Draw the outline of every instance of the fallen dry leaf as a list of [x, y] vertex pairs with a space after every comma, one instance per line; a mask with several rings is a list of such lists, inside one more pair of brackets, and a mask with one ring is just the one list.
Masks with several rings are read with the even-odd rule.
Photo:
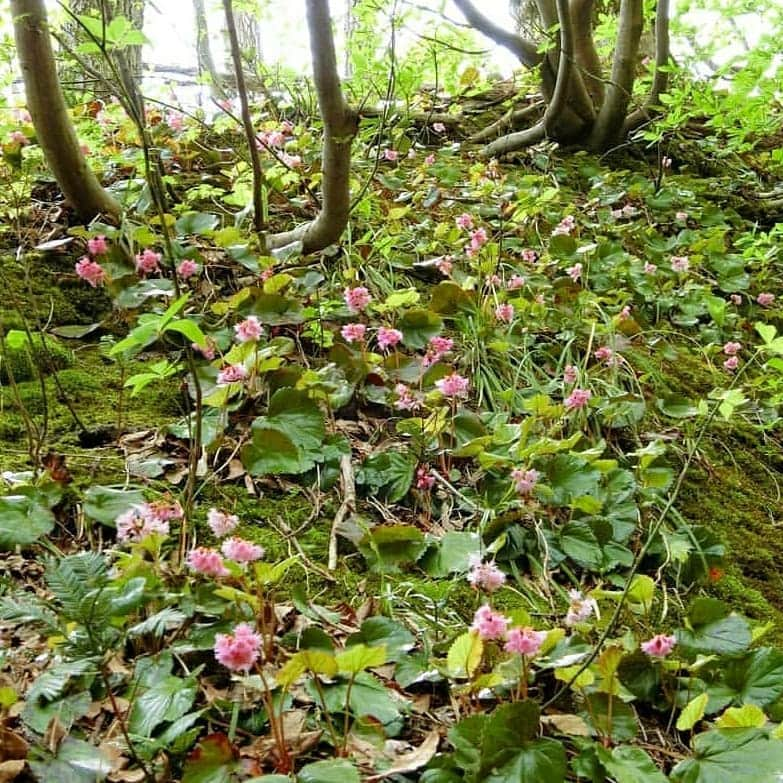
[[27, 742], [19, 735], [9, 729], [0, 727], [0, 762], [23, 760], [27, 758], [29, 747]]
[[22, 760], [10, 760], [6, 761], [0, 762], [0, 783], [11, 783], [25, 770], [26, 762]]
[[367, 777], [367, 781], [379, 780], [385, 777], [397, 774], [403, 774], [417, 770], [427, 764], [435, 754], [440, 740], [440, 733], [436, 730], [430, 732], [419, 746], [410, 752], [399, 756], [393, 765], [379, 774]]

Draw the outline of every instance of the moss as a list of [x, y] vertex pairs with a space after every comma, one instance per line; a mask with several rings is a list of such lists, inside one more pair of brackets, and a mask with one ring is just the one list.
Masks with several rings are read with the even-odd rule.
[[7, 383], [11, 374], [16, 382], [27, 381], [37, 376], [38, 372], [48, 374], [54, 369], [60, 369], [70, 366], [73, 362], [73, 352], [58, 340], [46, 335], [32, 334], [32, 346], [25, 332], [18, 330], [8, 330], [0, 347], [0, 382]]

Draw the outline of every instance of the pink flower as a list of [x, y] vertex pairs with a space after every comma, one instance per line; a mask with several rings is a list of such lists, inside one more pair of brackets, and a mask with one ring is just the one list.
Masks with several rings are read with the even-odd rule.
[[526, 278], [523, 277], [515, 273], [509, 280], [507, 284], [507, 290], [512, 291], [518, 290], [526, 285]]
[[75, 271], [78, 277], [86, 281], [94, 288], [105, 282], [106, 274], [104, 268], [96, 262], [85, 256], [78, 261], [75, 266]]
[[579, 280], [582, 275], [583, 269], [582, 263], [578, 262], [570, 267], [566, 268], [566, 272], [571, 279], [575, 282]]
[[732, 304], [734, 304], [738, 306], [742, 304], [742, 297], [738, 294], [733, 294], [728, 298], [730, 299]]
[[723, 352], [728, 356], [733, 356], [737, 354], [742, 348], [742, 344], [740, 342], [728, 341], [723, 347]]
[[147, 504], [132, 508], [115, 519], [118, 541], [140, 541], [150, 535], [155, 534], [165, 536], [169, 535], [169, 521], [158, 519], [152, 515]]
[[637, 210], [632, 204], [625, 204], [622, 208], [621, 213], [626, 217], [630, 217], [636, 214]]
[[425, 165], [430, 166], [434, 164], [436, 160], [436, 157], [434, 153], [432, 153], [426, 156], [424, 161]]
[[689, 216], [687, 212], [683, 211], [678, 211], [675, 215], [675, 219], [680, 222], [685, 222], [687, 221]]
[[384, 151], [383, 155], [384, 159], [388, 161], [393, 162], [397, 161], [399, 156], [399, 152], [395, 150], [387, 148]]
[[514, 317], [514, 306], [508, 303], [504, 303], [497, 306], [495, 310], [495, 315], [496, 319], [504, 323], [511, 323]]
[[220, 577], [228, 575], [229, 571], [225, 567], [222, 556], [216, 550], [205, 547], [198, 547], [189, 553], [187, 559], [188, 566], [193, 570], [203, 575], [213, 577]]
[[658, 634], [640, 645], [642, 651], [652, 657], [657, 657], [662, 658], [668, 656], [676, 644], [676, 637], [662, 634]]
[[690, 265], [689, 258], [686, 256], [673, 256], [671, 260], [671, 266], [672, 270], [678, 273], [685, 273], [689, 271]]
[[447, 352], [453, 349], [454, 343], [452, 339], [444, 337], [436, 336], [430, 338], [427, 352], [423, 360], [424, 367], [428, 367], [440, 360]]
[[609, 365], [613, 364], [614, 352], [610, 347], [606, 346], [600, 346], [594, 353], [595, 358], [599, 361], [602, 361]]
[[470, 232], [470, 248], [476, 253], [488, 240], [488, 236], [486, 230], [482, 227], [480, 227]]
[[360, 312], [366, 308], [372, 299], [367, 288], [362, 286], [344, 289], [344, 299], [348, 308], [352, 313], [356, 313]]
[[434, 485], [436, 481], [435, 477], [430, 472], [427, 466], [422, 465], [418, 467], [416, 474], [416, 487], [421, 490], [430, 491]]
[[393, 406], [399, 410], [413, 410], [418, 407], [421, 403], [415, 396], [409, 387], [402, 383], [398, 383], [394, 389], [394, 393], [398, 396]]
[[471, 230], [474, 224], [472, 215], [468, 213], [462, 213], [455, 219], [456, 225], [460, 228], [467, 230]]
[[644, 273], [648, 275], [654, 275], [657, 271], [657, 265], [650, 262], [645, 262], [643, 269]]
[[724, 368], [729, 371], [733, 371], [737, 369], [739, 362], [739, 357], [735, 356], [729, 356], [723, 363]]
[[15, 130], [9, 133], [9, 138], [10, 142], [17, 144], [21, 146], [25, 146], [29, 144], [29, 141], [27, 137], [21, 130]]
[[765, 292], [758, 295], [756, 300], [758, 304], [765, 307], [770, 306], [774, 302], [775, 298], [774, 294]]
[[156, 252], [148, 248], [141, 253], [136, 255], [136, 272], [144, 275], [159, 271], [159, 264], [162, 258], [161, 254]]
[[571, 215], [568, 215], [558, 224], [552, 232], [552, 236], [563, 235], [570, 235], [574, 230], [576, 226], [575, 218]]
[[302, 160], [301, 156], [297, 155], [292, 155], [285, 152], [281, 152], [280, 158], [284, 164], [293, 169], [299, 169], [302, 165]]
[[383, 350], [387, 350], [396, 346], [403, 338], [403, 333], [396, 329], [384, 327], [379, 327], [377, 334], [377, 340], [379, 347]]
[[515, 491], [521, 495], [529, 495], [537, 484], [541, 473], [534, 469], [526, 469], [516, 468], [511, 473], [511, 477], [514, 484]]
[[206, 345], [202, 347], [196, 343], [191, 343], [191, 348], [202, 355], [206, 359], [210, 361], [214, 359], [216, 354], [216, 346], [215, 342], [211, 337], [207, 337]]
[[438, 259], [434, 262], [436, 267], [440, 273], [446, 276], [450, 275], [452, 271], [453, 267], [453, 261], [452, 257], [447, 255]]
[[672, 160], [669, 156], [664, 156], [661, 160], [661, 162], [662, 168], [666, 169], [670, 169], [672, 165]]
[[239, 520], [237, 516], [228, 514], [215, 508], [211, 508], [208, 512], [207, 517], [207, 522], [213, 533], [217, 537], [223, 537], [234, 531], [239, 524]]
[[485, 284], [488, 288], [500, 286], [502, 284], [502, 280], [498, 274], [493, 274], [487, 278]]
[[88, 239], [87, 243], [88, 251], [92, 256], [99, 256], [108, 253], [109, 249], [107, 240], [105, 236], [101, 235]]
[[630, 318], [631, 310], [631, 306], [627, 305], [623, 307], [618, 315], [618, 319], [621, 321], [624, 321]]
[[259, 658], [262, 644], [261, 636], [248, 624], [244, 623], [235, 626], [233, 635], [217, 634], [215, 640], [215, 656], [219, 663], [233, 671], [248, 671]]
[[248, 373], [244, 366], [240, 364], [226, 366], [218, 372], [217, 383], [219, 385], [225, 385], [240, 382], [248, 377]]
[[253, 562], [262, 558], [265, 553], [264, 548], [260, 546], [241, 538], [233, 537], [224, 541], [221, 547], [221, 551], [226, 558], [233, 561], [241, 563]]
[[351, 323], [343, 326], [341, 330], [341, 335], [348, 343], [361, 342], [364, 340], [367, 327], [363, 324], [359, 323]]
[[516, 653], [528, 657], [532, 657], [536, 655], [547, 637], [547, 633], [543, 631], [536, 631], [528, 626], [523, 628], [515, 628], [508, 632], [508, 639], [504, 647], [505, 651]]
[[583, 408], [587, 405], [592, 396], [592, 392], [590, 390], [577, 388], [573, 390], [571, 394], [565, 399], [564, 403], [567, 410], [571, 410]]
[[485, 604], [476, 611], [471, 629], [476, 632], [483, 641], [504, 639], [510, 619], [501, 614], [494, 612], [489, 605]]
[[433, 130], [437, 133], [441, 133], [445, 132], [446, 128], [445, 124], [441, 122], [435, 122], [432, 126]]
[[286, 136], [284, 132], [279, 130], [274, 130], [272, 131], [263, 131], [258, 134], [256, 141], [256, 146], [262, 150], [267, 147], [278, 148], [282, 148], [286, 142]]
[[489, 593], [493, 593], [503, 585], [506, 580], [506, 576], [497, 566], [494, 561], [482, 562], [480, 555], [472, 555], [469, 561], [470, 569], [467, 576], [468, 582], [476, 589], [481, 589]]
[[435, 382], [436, 388], [446, 397], [468, 397], [469, 381], [455, 372]]
[[583, 597], [581, 591], [577, 590], [570, 590], [568, 594], [570, 601], [569, 608], [565, 618], [565, 624], [571, 626], [584, 621], [588, 619], [593, 613], [597, 613], [597, 605], [594, 599]]
[[190, 259], [185, 259], [177, 266], [177, 273], [179, 277], [186, 279], [198, 274], [200, 267], [196, 262]]
[[263, 334], [263, 327], [256, 316], [250, 314], [246, 319], [239, 323], [234, 325], [235, 337], [238, 343], [245, 343], [258, 340]]
[[168, 117], [168, 123], [169, 127], [173, 130], [178, 131], [182, 130], [184, 126], [184, 118], [181, 114], [177, 113], [170, 113]]
[[522, 260], [528, 263], [535, 263], [538, 259], [538, 254], [535, 250], [527, 248], [527, 249], [522, 250], [521, 255]]
[[146, 511], [150, 518], [157, 521], [166, 521], [182, 519], [184, 515], [181, 505], [175, 501], [159, 500], [145, 504]]
[[569, 385], [573, 384], [577, 381], [578, 377], [578, 367], [571, 365], [566, 365], [565, 369], [564, 367], [563, 380], [564, 384]]

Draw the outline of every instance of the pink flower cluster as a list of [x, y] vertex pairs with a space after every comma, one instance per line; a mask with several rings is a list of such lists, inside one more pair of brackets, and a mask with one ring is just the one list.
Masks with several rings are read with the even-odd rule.
[[670, 635], [658, 634], [640, 645], [642, 651], [652, 657], [662, 658], [668, 656], [676, 644], [676, 638]]
[[507, 639], [504, 649], [509, 652], [513, 652], [529, 658], [535, 656], [539, 651], [547, 636], [546, 631], [537, 631], [529, 627], [511, 629], [508, 633]]
[[568, 215], [562, 219], [552, 232], [552, 236], [563, 235], [571, 235], [576, 227], [576, 222], [573, 215]]
[[447, 353], [453, 349], [454, 345], [453, 339], [439, 336], [433, 336], [429, 341], [427, 351], [423, 360], [423, 366], [428, 367], [436, 363]]
[[499, 589], [506, 581], [506, 575], [497, 566], [494, 561], [483, 562], [481, 556], [477, 555], [471, 555], [469, 562], [469, 571], [467, 577], [468, 582], [476, 589], [481, 589], [488, 593], [492, 593]]
[[[86, 281], [94, 288], [104, 283], [106, 278], [106, 273], [104, 268], [96, 261], [88, 256], [84, 256], [75, 264], [75, 271], [78, 277]], [[105, 236], [101, 235], [88, 239], [87, 246], [89, 255], [93, 257], [98, 257], [107, 254], [109, 250], [108, 242]]]
[[674, 272], [681, 273], [685, 273], [689, 271], [690, 267], [690, 261], [688, 256], [673, 256], [671, 260], [671, 267]]
[[563, 382], [567, 385], [571, 385], [577, 382], [578, 378], [578, 368], [573, 365], [567, 365], [564, 369], [563, 376]]
[[220, 634], [216, 635], [214, 651], [216, 659], [224, 666], [233, 671], [249, 671], [259, 658], [262, 644], [261, 636], [248, 623], [241, 623], [234, 628], [233, 634]]
[[471, 629], [484, 641], [505, 640], [504, 649], [508, 652], [516, 653], [531, 659], [538, 653], [548, 634], [544, 631], [536, 631], [529, 627], [508, 629], [510, 621], [506, 616], [494, 611], [486, 603], [476, 611]]
[[115, 521], [118, 541], [130, 542], [139, 541], [154, 533], [166, 537], [170, 531], [169, 521], [183, 518], [183, 512], [179, 503], [173, 502], [159, 501], [135, 506], [117, 517]]
[[230, 572], [225, 567], [222, 556], [216, 550], [205, 547], [199, 547], [194, 549], [188, 554], [187, 563], [191, 569], [203, 575], [215, 578], [229, 575]]
[[220, 370], [217, 379], [217, 384], [221, 386], [242, 381], [248, 377], [248, 373], [245, 367], [239, 363], [234, 365], [229, 365]]
[[508, 303], [498, 304], [495, 310], [495, 316], [498, 321], [509, 324], [513, 321], [515, 311], [513, 305]]
[[528, 248], [521, 250], [521, 259], [527, 263], [535, 263], [538, 259], [538, 254], [535, 250]]
[[573, 265], [565, 270], [568, 275], [574, 282], [578, 282], [582, 275], [583, 271], [583, 267], [582, 263], [578, 262]]
[[517, 274], [512, 275], [507, 284], [507, 289], [510, 291], [515, 291], [525, 286], [526, 284], [526, 278]]
[[15, 130], [10, 132], [8, 136], [10, 142], [21, 146], [25, 146], [30, 143], [28, 138], [21, 130]]
[[511, 476], [515, 490], [518, 494], [524, 496], [528, 495], [533, 491], [540, 477], [540, 473], [534, 469], [526, 469], [518, 468], [511, 471]]
[[475, 613], [471, 630], [477, 633], [480, 638], [485, 641], [496, 640], [501, 640], [505, 638], [510, 620], [500, 613], [495, 611], [488, 605], [484, 603]]
[[136, 255], [136, 270], [138, 274], [143, 275], [159, 272], [159, 265], [162, 258], [161, 254], [156, 252], [150, 248], [146, 248], [140, 253]]
[[594, 353], [595, 358], [599, 361], [603, 362], [605, 365], [610, 366], [615, 363], [615, 357], [613, 349], [607, 346], [600, 346]]
[[570, 590], [568, 594], [570, 601], [569, 607], [565, 619], [565, 624], [571, 626], [587, 620], [593, 613], [597, 613], [597, 605], [594, 599], [590, 598], [585, 598], [579, 590]]
[[410, 388], [405, 383], [397, 383], [394, 389], [397, 398], [393, 406], [398, 410], [414, 410], [420, 406], [421, 402]]
[[486, 230], [482, 227], [480, 227], [470, 232], [470, 242], [469, 246], [466, 250], [467, 255], [471, 257], [479, 251], [488, 240], [488, 236]]
[[258, 545], [238, 537], [233, 537], [224, 541], [221, 547], [221, 551], [227, 559], [240, 563], [254, 562], [263, 558], [265, 553], [264, 548]]
[[568, 411], [584, 408], [589, 402], [592, 396], [592, 391], [585, 389], [575, 388], [571, 393], [564, 401], [564, 405]]
[[403, 338], [403, 333], [396, 329], [384, 327], [379, 327], [377, 334], [377, 341], [380, 348], [385, 351], [398, 345]]
[[736, 370], [739, 364], [739, 357], [737, 355], [742, 348], [742, 344], [738, 342], [730, 341], [723, 346], [723, 352], [727, 357], [722, 366], [728, 371], [732, 371]]
[[453, 258], [449, 254], [435, 260], [434, 264], [440, 273], [445, 276], [449, 276], [453, 269]]
[[366, 309], [372, 299], [367, 288], [362, 286], [351, 288], [344, 289], [344, 299], [350, 312], [354, 313], [358, 313]]
[[341, 330], [341, 335], [348, 343], [361, 342], [364, 340], [367, 328], [364, 324], [358, 323], [351, 323], [343, 326]]
[[417, 468], [416, 477], [416, 487], [421, 490], [430, 491], [436, 482], [436, 478], [430, 471], [427, 465], [422, 465]]
[[470, 385], [468, 379], [461, 376], [458, 373], [454, 372], [435, 382], [436, 387], [445, 397], [462, 398], [467, 398]]
[[390, 148], [386, 148], [383, 153], [383, 156], [386, 161], [392, 162], [396, 162], [399, 157], [399, 152], [396, 150]]
[[771, 306], [775, 299], [775, 295], [771, 293], [765, 292], [759, 294], [756, 300], [758, 304], [764, 307]]
[[467, 230], [471, 230], [474, 225], [473, 217], [468, 213], [461, 213], [455, 220], [457, 226], [462, 229]]
[[243, 343], [257, 341], [263, 334], [263, 328], [260, 322], [256, 316], [250, 315], [244, 320], [234, 325], [235, 337], [238, 343]]
[[212, 507], [208, 512], [207, 517], [207, 523], [215, 536], [221, 538], [226, 536], [233, 532], [239, 523], [239, 519], [236, 515], [232, 515]]
[[177, 267], [177, 275], [183, 279], [187, 279], [198, 274], [200, 270], [200, 266], [194, 261], [190, 259], [183, 259]]

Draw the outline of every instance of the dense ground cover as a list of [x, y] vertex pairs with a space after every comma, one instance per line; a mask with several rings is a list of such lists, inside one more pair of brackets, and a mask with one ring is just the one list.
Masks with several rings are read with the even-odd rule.
[[[0, 668], [0, 775], [77, 781], [168, 779], [199, 783], [253, 779], [482, 781], [711, 781], [773, 780], [783, 767], [780, 558], [774, 535], [780, 514], [779, 398], [781, 387], [779, 224], [749, 220], [744, 190], [770, 190], [781, 174], [771, 153], [727, 154], [721, 170], [706, 171], [687, 145], [620, 151], [602, 158], [538, 147], [511, 163], [484, 162], [439, 124], [374, 124], [358, 144], [353, 219], [343, 244], [313, 258], [262, 255], [246, 220], [251, 175], [232, 121], [155, 110], [147, 120], [163, 153], [172, 211], [160, 219], [149, 203], [132, 128], [116, 105], [79, 126], [94, 163], [133, 209], [121, 225], [77, 226], [46, 183], [31, 127], [10, 119], [4, 232], [0, 439], [2, 584]], [[318, 180], [318, 136], [305, 113], [264, 120], [265, 209], [280, 224], [312, 215]]]

